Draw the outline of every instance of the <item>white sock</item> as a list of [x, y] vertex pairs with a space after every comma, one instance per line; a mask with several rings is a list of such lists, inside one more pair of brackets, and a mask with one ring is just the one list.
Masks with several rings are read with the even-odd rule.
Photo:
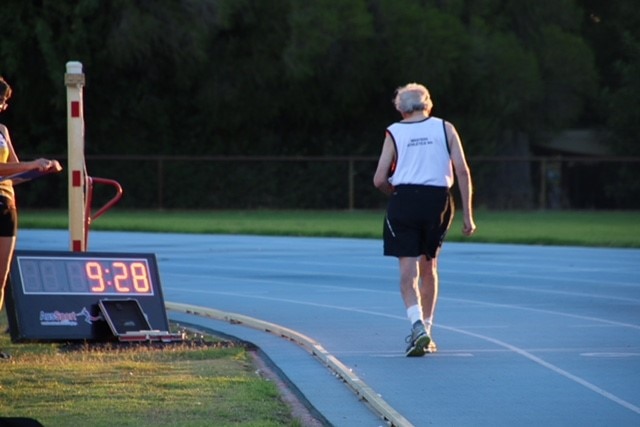
[[429, 335], [431, 334], [431, 328], [433, 324], [433, 316], [427, 317], [429, 318], [424, 319], [424, 322], [426, 330]]
[[412, 325], [416, 322], [422, 320], [421, 317], [421, 310], [420, 306], [416, 304], [411, 306], [407, 309], [407, 315]]

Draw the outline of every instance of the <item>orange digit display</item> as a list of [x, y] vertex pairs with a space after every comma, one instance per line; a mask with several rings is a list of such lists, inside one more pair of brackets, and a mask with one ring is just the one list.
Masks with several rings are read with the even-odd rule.
[[129, 293], [132, 289], [124, 284], [129, 280], [129, 274], [127, 266], [124, 262], [113, 262], [112, 266], [114, 273], [113, 277], [114, 279], [114, 284], [115, 288], [118, 293]]
[[87, 276], [92, 284], [91, 289], [92, 292], [105, 292], [106, 288], [106, 285], [101, 264], [97, 262], [93, 261], [86, 262], [85, 268]]
[[147, 268], [146, 264], [139, 262], [133, 262], [131, 265], [131, 274], [133, 281], [133, 285], [136, 291], [140, 293], [150, 293], [151, 287], [148, 275]]

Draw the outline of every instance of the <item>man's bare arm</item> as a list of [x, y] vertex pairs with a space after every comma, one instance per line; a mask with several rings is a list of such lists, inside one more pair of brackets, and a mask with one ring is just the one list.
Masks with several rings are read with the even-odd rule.
[[473, 216], [473, 188], [470, 170], [467, 163], [460, 138], [454, 126], [450, 123], [446, 123], [446, 129], [451, 151], [451, 159], [455, 172], [462, 203], [463, 217], [463, 234], [469, 236], [473, 234], [476, 228]]

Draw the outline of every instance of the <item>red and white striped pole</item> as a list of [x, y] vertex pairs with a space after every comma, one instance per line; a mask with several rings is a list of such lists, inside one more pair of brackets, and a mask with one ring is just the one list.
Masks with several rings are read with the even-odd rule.
[[84, 128], [83, 105], [83, 90], [85, 79], [80, 62], [71, 61], [66, 64], [65, 84], [67, 89], [67, 118], [68, 140], [68, 186], [69, 192], [68, 196], [69, 218], [70, 250], [74, 252], [86, 252], [85, 215], [85, 202], [86, 174], [84, 154]]

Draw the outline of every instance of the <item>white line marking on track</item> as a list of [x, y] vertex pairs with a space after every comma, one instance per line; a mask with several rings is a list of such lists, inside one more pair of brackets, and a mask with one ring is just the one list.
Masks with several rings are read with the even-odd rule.
[[[574, 382], [635, 413], [640, 414], [640, 407], [633, 404], [595, 385], [532, 354], [527, 351], [497, 339], [465, 330], [440, 324], [439, 327], [448, 330], [487, 341], [511, 351]], [[303, 301], [275, 298], [241, 295], [227, 292], [195, 291], [203, 293], [233, 295], [252, 298], [285, 302], [333, 309], [374, 315], [378, 316], [404, 320], [404, 317], [366, 310], [324, 304], [312, 303]], [[574, 316], [582, 318], [584, 316]]]
[[516, 286], [496, 285], [484, 283], [474, 283], [454, 281], [447, 281], [447, 283], [452, 285], [463, 286], [469, 286], [475, 288], [481, 288], [502, 289], [512, 291], [534, 293], [556, 295], [561, 295], [574, 297], [595, 298], [601, 299], [636, 303], [640, 303], [640, 299], [634, 298], [622, 297], [606, 294], [600, 294], [577, 292], [561, 291], [528, 287], [520, 286]]
[[[425, 358], [442, 357], [474, 357], [473, 353], [455, 352], [447, 352], [439, 351], [433, 354], [429, 354], [424, 356]], [[406, 355], [402, 353], [377, 353], [372, 355], [369, 357], [376, 358], [400, 358], [407, 359]], [[341, 354], [352, 354], [346, 351], [345, 353], [338, 353]]]
[[[525, 350], [494, 338], [457, 328], [439, 324], [438, 327], [484, 340], [500, 346], [558, 374], [615, 403], [635, 413], [640, 414], [640, 407], [633, 404], [595, 385], [536, 356]], [[346, 311], [404, 320], [404, 317], [350, 307], [322, 304], [290, 299], [268, 297], [227, 292], [192, 290], [182, 288], [181, 292], [190, 291], [196, 293], [216, 294], [277, 301]], [[483, 303], [478, 301], [453, 299], [448, 299], [483, 305], [539, 312], [577, 318], [640, 329], [640, 326], [577, 315], [505, 304]], [[362, 291], [371, 291], [364, 289], [358, 289]]]
[[579, 355], [585, 357], [604, 358], [625, 358], [640, 357], [640, 353], [622, 352], [594, 352], [592, 353], [582, 353]]
[[[591, 279], [580, 277], [564, 277], [534, 274], [512, 273], [507, 273], [503, 271], [487, 272], [482, 272], [473, 270], [469, 272], [459, 271], [453, 271], [445, 269], [439, 269], [440, 274], [456, 274], [474, 276], [483, 276], [507, 278], [520, 278], [541, 280], [552, 283], [562, 282], [579, 283], [587, 283], [608, 286], [614, 285], [619, 286], [626, 286], [636, 288], [638, 287], [638, 282], [632, 277], [632, 281], [626, 282], [611, 280], [604, 281], [596, 279]], [[566, 273], [573, 273], [573, 270], [567, 268]]]
[[474, 333], [461, 329], [439, 325], [444, 329], [488, 341], [505, 348], [526, 358], [533, 362], [554, 372], [622, 406], [630, 410], [635, 413], [640, 414], [640, 407], [620, 398], [609, 392], [587, 381], [548, 362], [524, 350], [502, 341], [486, 336]]
[[[594, 317], [578, 315], [555, 311], [522, 306], [510, 304], [504, 304], [485, 302], [481, 301], [440, 296], [438, 301], [453, 301], [459, 303], [463, 302], [476, 305], [480, 305], [518, 310], [529, 311], [579, 319], [602, 323], [613, 326], [621, 326], [640, 330], [640, 325], [620, 322]], [[396, 290], [378, 290], [363, 288], [356, 288], [341, 286], [311, 284], [310, 286], [317, 289], [333, 289], [342, 291], [351, 290], [355, 292], [363, 292], [396, 295]], [[203, 293], [236, 296], [244, 298], [252, 297], [251, 295], [234, 292], [222, 292], [186, 289], [182, 286], [177, 287], [165, 286], [165, 292], [174, 290], [181, 292], [189, 291], [196, 293]], [[245, 279], [242, 281], [250, 282], [290, 286], [292, 283], [282, 281], [259, 279]], [[209, 277], [209, 279], [220, 279], [220, 277]], [[284, 302], [293, 302], [289, 300], [281, 300]], [[228, 280], [234, 278], [224, 278]], [[180, 275], [171, 275], [175, 277]], [[299, 286], [304, 283], [298, 283]]]
[[455, 298], [445, 297], [440, 297], [439, 300], [446, 300], [460, 303], [461, 302], [486, 306], [528, 311], [555, 315], [560, 316], [592, 321], [595, 322], [604, 323], [608, 325], [626, 327], [636, 329], [640, 329], [640, 325], [620, 322], [600, 318], [578, 315], [550, 310], [540, 309], [515, 305], [507, 304], [491, 303], [473, 300]]

